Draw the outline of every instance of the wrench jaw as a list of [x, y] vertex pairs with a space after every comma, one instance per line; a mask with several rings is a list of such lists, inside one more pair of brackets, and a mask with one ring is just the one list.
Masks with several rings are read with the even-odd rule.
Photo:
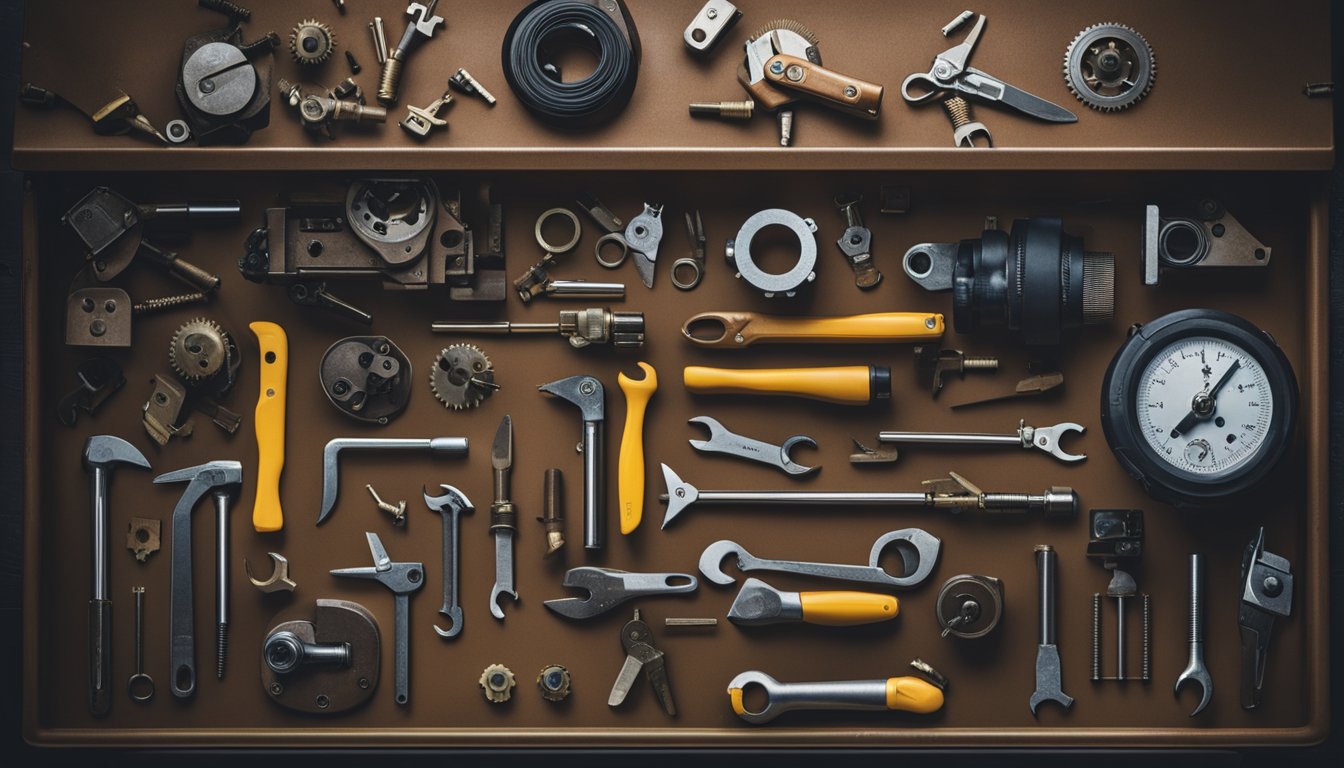
[[1032, 715], [1038, 717], [1038, 706], [1047, 701], [1052, 701], [1069, 710], [1075, 700], [1062, 691], [1062, 678], [1060, 658], [1057, 645], [1039, 645], [1036, 663], [1036, 689], [1030, 698], [1029, 705]]
[[1196, 716], [1207, 707], [1211, 700], [1213, 691], [1213, 684], [1210, 676], [1202, 661], [1202, 648], [1200, 658], [1192, 656], [1188, 665], [1175, 682], [1173, 694], [1178, 697], [1182, 689], [1187, 682], [1200, 685], [1201, 697], [1200, 702], [1192, 712], [1191, 717]]
[[737, 564], [740, 569], [743, 565], [741, 558], [742, 547], [735, 542], [728, 540], [720, 540], [709, 545], [703, 552], [698, 565], [701, 574], [710, 582], [722, 586], [730, 586], [736, 581], [732, 576], [723, 571], [722, 566], [723, 561], [731, 556], [737, 558]]
[[870, 567], [881, 568], [881, 556], [886, 548], [894, 546], [902, 559], [904, 574], [893, 586], [906, 587], [914, 587], [924, 582], [931, 574], [939, 558], [941, 550], [941, 540], [924, 530], [917, 528], [909, 528], [890, 532], [877, 539], [870, 552], [869, 563]]
[[666, 529], [671, 522], [680, 514], [688, 508], [698, 499], [699, 493], [698, 489], [683, 480], [666, 464], [661, 464], [666, 486], [666, 492], [663, 497], [667, 504], [667, 509], [661, 528]]
[[810, 437], [803, 435], [795, 435], [785, 440], [781, 447], [779, 467], [790, 475], [800, 476], [816, 472], [821, 467], [809, 467], [794, 462], [791, 458], [791, 449], [801, 444], [813, 449], [818, 447], [816, 442]]
[[444, 629], [436, 624], [432, 626], [436, 634], [442, 638], [452, 638], [460, 634], [463, 628], [463, 609], [459, 606], [450, 606], [449, 608], [440, 610], [439, 613], [448, 619], [449, 629]]
[[490, 610], [492, 615], [497, 619], [501, 621], [506, 617], [500, 603], [500, 599], [505, 596], [509, 597], [516, 603], [518, 600], [518, 595], [516, 590], [504, 589], [497, 584], [493, 586], [490, 598]]
[[1072, 463], [1082, 461], [1087, 458], [1086, 454], [1072, 454], [1063, 450], [1060, 444], [1065, 436], [1071, 433], [1083, 434], [1086, 428], [1076, 423], [1061, 423], [1048, 427], [1039, 427], [1033, 428], [1021, 427], [1024, 443], [1051, 455], [1061, 461]]

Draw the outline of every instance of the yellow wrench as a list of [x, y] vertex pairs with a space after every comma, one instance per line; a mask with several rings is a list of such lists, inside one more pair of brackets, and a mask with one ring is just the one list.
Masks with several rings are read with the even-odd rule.
[[728, 369], [697, 366], [689, 366], [684, 369], [684, 385], [688, 391], [697, 394], [759, 394], [788, 395], [846, 405], [865, 405], [877, 400], [889, 400], [891, 391], [890, 368], [878, 366], [854, 366], [777, 369]]
[[693, 315], [682, 325], [682, 333], [692, 343], [707, 347], [741, 348], [756, 343], [893, 343], [937, 340], [943, 335], [945, 328], [943, 315], [934, 313], [894, 312], [824, 317], [801, 317], [765, 315], [744, 311], [713, 311]]
[[286, 397], [288, 350], [287, 335], [279, 325], [270, 322], [258, 321], [248, 325], [258, 340], [260, 351], [260, 389], [255, 414], [255, 429], [258, 448], [258, 471], [252, 524], [257, 532], [272, 532], [282, 530], [283, 516], [279, 492], [279, 484], [284, 462]]
[[626, 418], [619, 452], [618, 481], [620, 524], [622, 535], [629, 535], [640, 525], [643, 510], [645, 471], [643, 449], [643, 424], [648, 403], [657, 388], [657, 377], [655, 369], [648, 363], [641, 361], [637, 365], [646, 373], [642, 380], [631, 379], [623, 373], [618, 374], [618, 383], [626, 398]]

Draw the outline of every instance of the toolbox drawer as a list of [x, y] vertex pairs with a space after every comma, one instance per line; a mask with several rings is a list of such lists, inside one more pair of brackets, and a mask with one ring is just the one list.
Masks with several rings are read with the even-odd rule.
[[[1249, 86], [1256, 108], [1232, 108], [1190, 74], [1222, 35], [1248, 35], [1208, 4], [1137, 3], [1131, 19], [1156, 45], [1164, 79], [1135, 111], [1105, 119], [1080, 107], [1077, 130], [1045, 127], [982, 107], [1003, 150], [951, 151], [945, 117], [900, 103], [899, 79], [926, 67], [955, 8], [854, 1], [849, 7], [884, 23], [834, 22], [856, 42], [831, 46], [827, 64], [870, 60], [887, 86], [887, 114], [875, 128], [806, 109], [798, 148], [778, 151], [769, 119], [743, 126], [686, 124], [684, 102], [704, 97], [738, 98], [733, 51], [687, 66], [679, 32], [699, 3], [631, 2], [646, 48], [639, 89], [623, 118], [593, 134], [555, 135], [529, 120], [504, 86], [495, 47], [514, 11], [481, 1], [449, 21], [456, 51], [431, 47], [402, 92], [432, 97], [431, 72], [464, 65], [492, 85], [501, 102], [491, 114], [457, 105], [448, 137], [419, 148], [392, 125], [317, 147], [281, 104], [248, 146], [162, 151], [128, 138], [93, 137], [77, 115], [22, 113], [16, 129], [16, 163], [33, 172], [25, 208], [25, 738], [42, 745], [170, 746], [589, 747], [1188, 746], [1301, 745], [1328, 733], [1327, 216], [1322, 170], [1332, 159], [1328, 105]], [[475, 337], [430, 334], [430, 321], [454, 318], [551, 322], [560, 310], [604, 305], [602, 300], [453, 305], [440, 292], [385, 292], [375, 285], [332, 284], [342, 297], [374, 313], [373, 332], [393, 338], [415, 366], [409, 409], [385, 428], [352, 422], [325, 402], [315, 371], [329, 345], [366, 327], [285, 300], [283, 287], [247, 283], [236, 271], [244, 240], [282, 196], [314, 184], [333, 168], [344, 178], [426, 171], [467, 197], [486, 182], [504, 208], [508, 276], [515, 277], [540, 256], [532, 231], [538, 214], [590, 192], [626, 218], [648, 201], [666, 204], [656, 289], [645, 290], [630, 265], [607, 272], [589, 258], [598, 233], [586, 217], [581, 243], [555, 270], [557, 278], [624, 281], [627, 299], [611, 307], [645, 312], [649, 332], [643, 350], [573, 349], [558, 336]], [[1010, 390], [1030, 359], [1017, 340], [946, 333], [944, 345], [1000, 358], [998, 374], [951, 379], [936, 402], [916, 378], [910, 345], [754, 347], [736, 351], [702, 350], [681, 339], [680, 324], [696, 312], [733, 309], [804, 315], [917, 310], [952, 315], [949, 295], [925, 293], [902, 273], [900, 257], [912, 244], [978, 237], [984, 219], [1055, 215], [1091, 249], [1115, 253], [1115, 320], [1069, 334], [1057, 357], [1067, 383], [1061, 395], [953, 412], [948, 404]], [[1149, 499], [1109, 452], [1097, 413], [1102, 376], [1130, 326], [1188, 306], [1235, 311], [1271, 333], [1295, 368], [1302, 402], [1293, 450], [1268, 490], [1227, 513], [1179, 511]], [[66, 292], [82, 257], [59, 216], [96, 184], [139, 200], [240, 199], [241, 224], [196, 231], [182, 254], [225, 280], [215, 303], [136, 318], [133, 348], [107, 353], [122, 365], [128, 383], [101, 411], [68, 430], [53, 415], [89, 351], [63, 345]], [[695, 595], [639, 600], [590, 621], [561, 620], [541, 602], [572, 594], [559, 584], [568, 567], [693, 573], [706, 545], [726, 537], [761, 557], [858, 564], [879, 534], [911, 526], [942, 538], [942, 559], [925, 584], [901, 593], [897, 620], [853, 629], [798, 625], [740, 628], [722, 618], [737, 591], [702, 581]], [[303, 716], [269, 703], [261, 678], [261, 640], [278, 616], [303, 616], [318, 598], [353, 599], [375, 614], [382, 634], [382, 680], [368, 705], [334, 717]], [[168, 682], [169, 525], [181, 487], [149, 483], [159, 473], [227, 457], [244, 463], [244, 487], [231, 511], [231, 640], [225, 677], [213, 677], [213, 511], [195, 512], [196, 697], [174, 700]], [[660, 461], [701, 489], [910, 490], [954, 470], [988, 491], [1032, 492], [1067, 484], [1083, 499], [1073, 521], [894, 509], [701, 507], [662, 530]], [[1148, 532], [1137, 584], [1154, 601], [1152, 683], [1089, 683], [1091, 594], [1105, 591], [1108, 573], [1084, 556], [1089, 508], [1143, 508]], [[197, 415], [195, 435], [156, 449], [139, 419], [175, 327], [200, 314], [223, 324], [241, 348], [240, 382], [224, 403], [244, 418], [231, 438]], [[783, 681], [867, 679], [903, 675], [918, 656], [952, 680], [941, 712], [803, 712], [753, 727], [733, 715], [724, 687], [739, 672], [757, 668]], [[1270, 267], [1239, 274], [1194, 269], [1142, 286], [1138, 256], [1144, 203], [1179, 204], [1212, 195], [1275, 252]], [[120, 469], [111, 482], [110, 583], [115, 608], [112, 713], [97, 719], [87, 712], [88, 475], [77, 460], [89, 434], [119, 434], [146, 452], [154, 473]], [[892, 367], [891, 402], [855, 408], [791, 399], [688, 394], [680, 379], [683, 366], [783, 367], [860, 364]], [[818, 222], [818, 280], [796, 300], [770, 301], [732, 277], [722, 247], [752, 212], [780, 206]], [[1239, 705], [1238, 571], [1244, 546], [1259, 526], [1298, 578], [1292, 616], [1275, 625], [1262, 705], [1249, 713]], [[258, 535], [249, 524], [257, 458], [252, 415], [258, 391], [255, 319], [278, 322], [290, 337], [283, 532]], [[993, 3], [979, 9], [994, 19], [975, 63], [1014, 82], [1038, 84], [1076, 30], [1101, 19], [1046, 3]], [[1088, 431], [1065, 446], [1090, 458], [1069, 466], [1036, 452], [910, 447], [895, 465], [849, 465], [852, 437], [870, 443], [879, 429], [1010, 432], [1021, 418], [1034, 425], [1076, 420]], [[608, 546], [596, 555], [582, 551], [580, 425], [575, 408], [534, 391], [538, 384], [586, 372], [606, 385]], [[660, 382], [645, 423], [645, 520], [631, 537], [616, 531], [616, 460], [626, 405], [615, 378], [642, 360], [656, 367]], [[369, 565], [364, 531], [377, 531], [394, 560], [425, 562], [426, 586], [411, 599], [411, 705], [392, 701], [393, 596], [381, 586], [332, 578], [328, 569]], [[490, 442], [504, 413], [513, 416], [518, 604], [505, 602], [503, 622], [488, 615], [494, 548], [489, 532]], [[1072, 710], [1029, 711], [1037, 638], [1035, 544], [1059, 551], [1058, 641]], [[998, 576], [1005, 584], [1004, 620], [981, 640], [940, 639], [933, 608], [939, 584], [960, 572]], [[334, 436], [423, 437], [468, 436], [468, 458], [359, 454], [342, 459], [339, 506], [318, 528], [322, 446]], [[825, 468], [799, 481], [766, 467], [692, 451], [697, 414], [773, 443], [804, 433], [820, 445], [793, 457]], [[440, 521], [419, 496], [440, 482], [459, 486], [476, 504], [460, 529], [463, 634], [440, 640]], [[425, 386], [435, 353], [456, 342], [476, 343], [492, 358], [501, 389], [474, 411], [447, 412]], [[617, 633], [637, 606], [664, 651], [678, 715], [669, 719], [642, 680], [619, 709], [605, 702], [625, 654]], [[1170, 687], [1186, 663], [1187, 552], [1206, 554], [1207, 659], [1216, 687], [1211, 708], [1192, 720], [1193, 693], [1174, 699]], [[1329, 66], [1327, 35], [1295, 14], [1260, 10], [1259, 28], [1293, 78]], [[834, 244], [844, 225], [831, 200], [840, 192], [861, 191], [882, 285], [862, 293]], [[704, 283], [687, 293], [668, 285], [667, 265], [688, 250], [681, 215], [699, 209], [710, 242]], [[150, 703], [131, 702], [121, 689], [133, 668], [131, 586], [146, 586], [145, 665], [159, 689]], [[328, 2], [304, 1], [278, 20], [269, 6], [248, 25], [253, 34], [311, 15], [337, 20], [372, 73], [361, 11], [338, 18]], [[543, 560], [542, 472], [550, 466], [565, 472], [566, 549]], [[131, 515], [163, 519], [164, 548], [141, 565], [120, 544]], [[178, 39], [207, 26], [193, 8], [173, 6], [154, 21], [172, 41], [172, 66], [134, 65], [169, 83]], [[241, 561], [264, 573], [270, 550], [287, 556], [298, 591], [264, 596], [248, 583]], [[560, 705], [544, 701], [533, 686], [537, 670], [557, 662], [573, 673], [574, 694]], [[518, 678], [511, 703], [488, 704], [476, 680], [490, 663], [507, 664]], [[131, 268], [117, 283], [138, 299], [176, 291], [157, 271]], [[743, 2], [745, 30], [777, 15], [808, 16], [811, 4], [779, 1], [779, 9]], [[406, 527], [395, 529], [365, 494], [364, 483], [408, 506]], [[32, 4], [28, 37], [39, 44], [54, 35], [53, 8]], [[877, 213], [880, 186], [909, 188], [908, 213]], [[158, 80], [136, 97], [154, 115], [175, 113]], [[1212, 133], [1186, 122], [1193, 100], [1227, 119]], [[676, 630], [662, 625], [668, 616], [718, 616], [714, 629]], [[769, 583], [785, 589], [852, 588], [768, 574]], [[112, 37], [102, 50], [127, 66], [131, 40]], [[1325, 3], [1302, 3], [1302, 14], [1325, 18]], [[1199, 28], [1196, 41], [1182, 47], [1174, 31]], [[1068, 91], [1052, 80], [1047, 96], [1063, 104]], [[1022, 34], [1040, 46], [1018, 60]], [[109, 20], [108, 8], [74, 18]], [[377, 10], [397, 19], [401, 2]]]

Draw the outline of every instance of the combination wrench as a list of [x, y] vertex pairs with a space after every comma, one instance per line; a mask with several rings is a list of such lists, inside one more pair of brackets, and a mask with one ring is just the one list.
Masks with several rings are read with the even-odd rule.
[[710, 434], [709, 440], [689, 440], [690, 446], [700, 452], [725, 454], [773, 466], [791, 475], [805, 475], [821, 468], [804, 466], [793, 461], [790, 457], [791, 448], [801, 444], [816, 448], [818, 444], [811, 438], [804, 435], [797, 435], [787, 438], [782, 445], [776, 445], [733, 433], [718, 421], [708, 416], [699, 416], [691, 419], [687, 422], [708, 427]]
[[444, 629], [434, 624], [434, 630], [440, 637], [451, 638], [460, 634], [464, 625], [463, 611], [460, 605], [458, 590], [459, 566], [459, 519], [461, 514], [474, 511], [474, 506], [464, 493], [452, 486], [447, 484], [439, 486], [445, 494], [435, 497], [422, 489], [425, 502], [429, 509], [441, 515], [443, 526], [442, 540], [443, 558], [443, 605], [439, 612], [449, 620], [449, 629]]
[[[722, 562], [730, 556], [735, 557], [739, 570], [744, 572], [761, 571], [788, 573], [897, 588], [911, 588], [923, 582], [932, 573], [940, 552], [941, 540], [919, 528], [908, 528], [890, 532], [879, 537], [871, 548], [868, 566], [759, 559], [731, 540], [721, 540], [709, 545], [704, 551], [699, 562], [699, 569], [706, 579], [715, 584], [730, 585], [735, 579], [722, 570]], [[888, 546], [894, 546], [901, 557], [904, 566], [903, 575], [893, 576], [880, 567], [880, 557]]]

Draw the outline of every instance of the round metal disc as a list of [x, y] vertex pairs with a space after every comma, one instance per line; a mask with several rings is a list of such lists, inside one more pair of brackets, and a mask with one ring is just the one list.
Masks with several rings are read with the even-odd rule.
[[1081, 31], [1069, 45], [1064, 56], [1064, 77], [1069, 88], [1080, 101], [1097, 111], [1112, 112], [1128, 108], [1143, 98], [1150, 91], [1156, 76], [1156, 58], [1146, 40], [1134, 29], [1121, 24], [1105, 23], [1091, 26]]

